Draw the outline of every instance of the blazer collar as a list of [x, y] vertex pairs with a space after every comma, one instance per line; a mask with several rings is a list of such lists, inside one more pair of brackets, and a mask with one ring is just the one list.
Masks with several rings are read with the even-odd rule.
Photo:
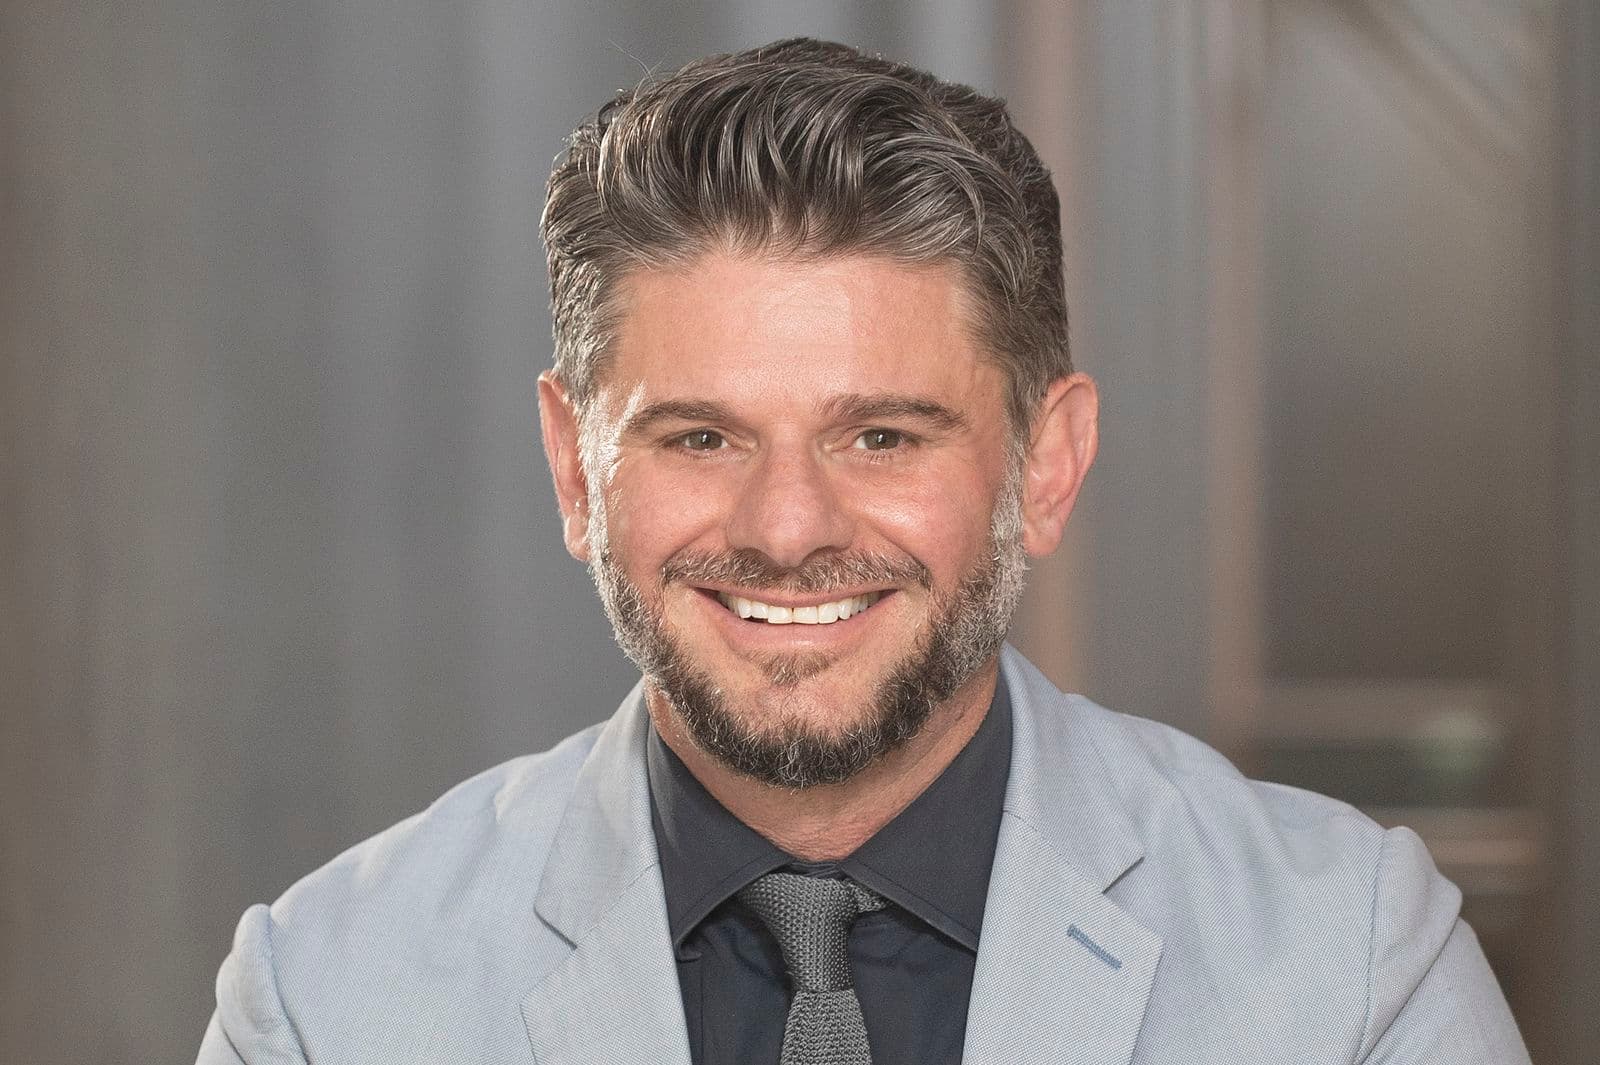
[[1143, 845], [1118, 791], [1119, 775], [1109, 766], [1096, 741], [1094, 724], [1081, 697], [1064, 695], [1030, 662], [1008, 644], [1002, 651], [1001, 665], [1013, 698], [1013, 755], [1004, 811], [1031, 824], [1044, 842], [1098, 890], [1104, 891], [1143, 858]]
[[1094, 724], [1081, 705], [1060, 692], [1016, 651], [1007, 646], [1001, 657], [1013, 704], [1013, 760], [969, 1008], [965, 1060], [1102, 1065], [1129, 1062], [1135, 1049], [1163, 941], [1104, 895], [1105, 890], [1141, 860], [1144, 849], [1116, 793], [1117, 779], [1094, 740]]
[[600, 733], [575, 782], [573, 793], [548, 855], [534, 908], [574, 948], [554, 965], [522, 1001], [521, 1008], [535, 1057], [541, 1065], [584, 1065], [598, 1061], [646, 1061], [690, 1065], [689, 1049], [650, 817], [650, 801], [644, 754], [647, 719], [641, 686], [636, 687]]
[[659, 863], [651, 829], [649, 789], [643, 754], [648, 722], [641, 681], [604, 726], [578, 774], [563, 817], [548, 854], [535, 904], [537, 913], [574, 944], [613, 907], [628, 885]]

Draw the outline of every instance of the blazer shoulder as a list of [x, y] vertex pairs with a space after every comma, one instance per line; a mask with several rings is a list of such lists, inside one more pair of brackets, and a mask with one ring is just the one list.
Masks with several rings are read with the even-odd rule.
[[307, 937], [326, 946], [402, 930], [415, 943], [418, 929], [441, 927], [433, 918], [446, 911], [492, 915], [518, 903], [518, 893], [506, 893], [503, 877], [512, 875], [532, 893], [580, 769], [603, 725], [597, 724], [567, 738], [547, 751], [511, 759], [456, 785], [423, 810], [353, 846], [294, 884], [269, 908], [280, 943]]
[[1335, 857], [1374, 876], [1387, 830], [1346, 801], [1285, 784], [1248, 778], [1223, 754], [1196, 737], [1161, 722], [1107, 710], [1080, 696], [1068, 696], [1080, 721], [1088, 723], [1106, 761], [1120, 768], [1115, 781], [1125, 808], [1149, 827], [1153, 818], [1140, 818], [1140, 811], [1172, 814], [1182, 809], [1186, 815], [1178, 822], [1205, 829], [1219, 845], [1231, 838], [1252, 855], [1259, 855], [1263, 833], [1286, 860], [1297, 856], [1316, 866]]
[[[1461, 893], [1436, 867], [1421, 839], [1408, 827], [1387, 828], [1344, 801], [1290, 786], [1250, 779], [1210, 745], [1161, 723], [1108, 711], [1080, 697], [1070, 697], [1074, 718], [1093, 738], [1142, 845], [1145, 858], [1112, 893], [1167, 939], [1167, 974], [1198, 978], [1217, 971], [1217, 958], [1233, 959], [1226, 972], [1248, 973], [1253, 986], [1293, 988], [1353, 1044], [1367, 1045], [1384, 1031], [1441, 956], [1459, 922]], [[1474, 970], [1470, 975], [1480, 983], [1493, 980]], [[1304, 1016], [1296, 1007], [1283, 1016]]]
[[596, 725], [539, 754], [519, 757], [481, 773], [451, 789], [424, 810], [352, 847], [293, 885], [272, 906], [255, 905], [246, 912], [217, 982], [218, 1007], [200, 1060], [229, 1061], [248, 1048], [248, 1060], [476, 1060], [473, 1038], [504, 1049], [524, 1039], [510, 1003], [476, 1027], [440, 1030], [435, 1019], [482, 1008], [484, 997], [531, 985], [536, 972], [563, 949], [559, 936], [536, 918], [534, 902], [552, 842], [578, 776], [602, 726]]

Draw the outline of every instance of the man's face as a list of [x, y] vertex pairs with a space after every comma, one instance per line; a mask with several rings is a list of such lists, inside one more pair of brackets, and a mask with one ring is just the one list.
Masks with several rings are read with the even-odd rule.
[[1002, 373], [975, 350], [955, 272], [853, 257], [803, 263], [715, 255], [684, 268], [636, 273], [624, 285], [619, 335], [582, 430], [588, 497], [587, 555], [619, 639], [651, 680], [653, 709], [676, 714], [699, 746], [733, 768], [772, 784], [794, 787], [842, 781], [905, 741], [996, 651], [1022, 588], [1018, 480], [1009, 456]]

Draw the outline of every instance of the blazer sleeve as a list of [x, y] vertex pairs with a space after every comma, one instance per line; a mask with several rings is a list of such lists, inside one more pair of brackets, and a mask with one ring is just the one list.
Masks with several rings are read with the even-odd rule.
[[1529, 1065], [1529, 1056], [1502, 993], [1471, 929], [1459, 917], [1461, 892], [1437, 871], [1423, 843], [1410, 829], [1400, 828], [1389, 831], [1384, 838], [1374, 890], [1367, 1019], [1356, 1061], [1365, 1065], [1420, 1065], [1425, 1062], [1450, 1062], [1454, 1065]]
[[239, 924], [231, 953], [223, 962], [216, 981], [217, 1005], [201, 1044], [196, 1065], [305, 1065], [306, 1059], [297, 1034], [283, 1006], [279, 992], [273, 952], [271, 912], [266, 905], [257, 904], [246, 911]]

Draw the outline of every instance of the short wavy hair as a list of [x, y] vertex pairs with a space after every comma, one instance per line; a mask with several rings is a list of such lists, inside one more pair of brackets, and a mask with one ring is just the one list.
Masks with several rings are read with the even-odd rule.
[[745, 51], [702, 59], [614, 98], [572, 134], [549, 179], [542, 224], [550, 274], [556, 373], [581, 413], [594, 393], [621, 311], [614, 297], [619, 281], [635, 269], [684, 265], [715, 249], [809, 259], [857, 253], [910, 264], [957, 267], [973, 303], [975, 339], [1007, 375], [1007, 409], [1014, 434], [1025, 432], [1051, 380], [1071, 373], [1058, 198], [1048, 172], [999, 99], [841, 44], [796, 38]]

